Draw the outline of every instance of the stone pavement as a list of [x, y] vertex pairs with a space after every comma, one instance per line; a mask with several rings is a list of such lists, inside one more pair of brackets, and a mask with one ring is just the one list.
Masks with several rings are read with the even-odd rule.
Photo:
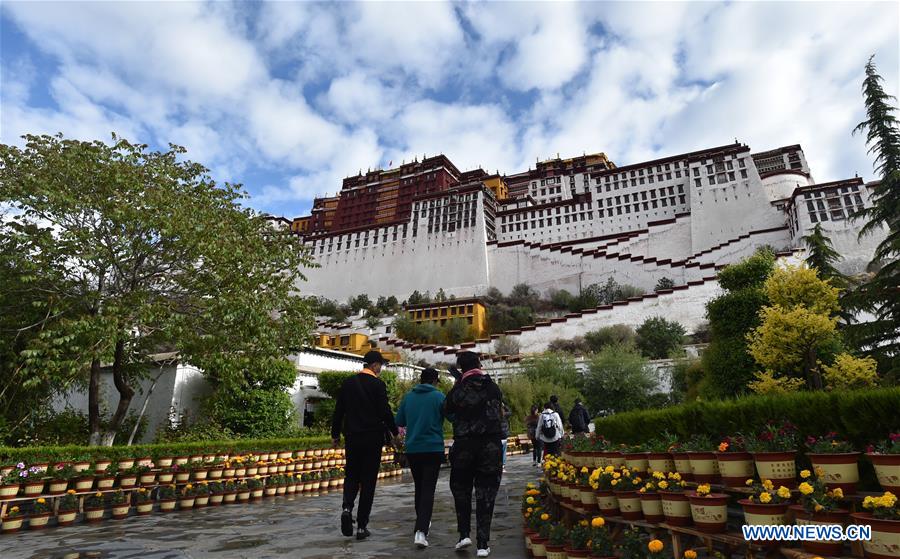
[[[414, 512], [412, 480], [408, 473], [399, 481], [384, 481], [377, 489], [370, 527], [372, 539], [362, 542], [340, 536], [338, 522], [341, 499], [340, 490], [317, 496], [291, 496], [268, 498], [258, 504], [236, 505], [129, 518], [123, 521], [107, 520], [97, 525], [79, 524], [68, 527], [0, 536], [0, 559], [83, 559], [87, 558], [118, 559], [243, 559], [288, 558], [323, 559], [361, 559], [383, 557], [403, 559], [466, 558], [475, 556], [474, 546], [468, 553], [454, 553], [453, 546], [457, 540], [454, 506], [448, 485], [449, 469], [444, 468], [438, 483], [432, 529], [428, 539], [432, 546], [422, 551], [412, 546]], [[530, 455], [510, 457], [496, 502], [491, 541], [492, 557], [501, 559], [526, 557], [521, 528], [520, 497], [526, 483], [538, 477], [538, 470], [532, 467]]]

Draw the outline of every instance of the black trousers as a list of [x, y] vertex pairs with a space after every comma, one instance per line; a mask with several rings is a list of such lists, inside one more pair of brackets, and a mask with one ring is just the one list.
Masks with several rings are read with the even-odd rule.
[[542, 444], [544, 451], [545, 455], [549, 454], [554, 456], [559, 457], [560, 451], [561, 442], [562, 441], [558, 440], [553, 442], [543, 442]]
[[533, 451], [532, 453], [533, 457], [533, 462], [538, 462], [542, 460], [543, 442], [537, 438], [532, 439]]
[[384, 444], [384, 435], [380, 430], [371, 432], [353, 433], [347, 435], [345, 447], [346, 451], [345, 482], [343, 492], [343, 508], [352, 511], [358, 492], [360, 497], [357, 515], [357, 528], [363, 528], [367, 526], [374, 498], [374, 494], [381, 461], [382, 448]]
[[414, 480], [416, 521], [414, 530], [428, 533], [432, 516], [436, 486], [444, 456], [443, 452], [435, 453], [417, 453], [407, 454], [410, 469]]
[[473, 487], [475, 494], [477, 544], [479, 548], [487, 547], [489, 541], [494, 504], [502, 476], [502, 452], [500, 440], [493, 436], [488, 438], [456, 439], [450, 452], [451, 471], [449, 484], [454, 499], [457, 516], [458, 530], [460, 537], [469, 537], [471, 529], [472, 499]]

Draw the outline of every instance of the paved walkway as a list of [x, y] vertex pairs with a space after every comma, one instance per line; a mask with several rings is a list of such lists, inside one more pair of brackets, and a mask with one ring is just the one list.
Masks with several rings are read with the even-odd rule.
[[[369, 541], [359, 542], [339, 536], [338, 520], [341, 498], [339, 490], [318, 496], [290, 496], [265, 499], [260, 504], [234, 505], [116, 521], [108, 520], [98, 525], [77, 524], [70, 527], [0, 536], [0, 556], [4, 559], [83, 559], [88, 557], [118, 559], [235, 559], [298, 558], [317, 559], [346, 558], [360, 559], [380, 557], [425, 559], [475, 556], [474, 550], [456, 555], [452, 549], [457, 540], [454, 506], [448, 485], [449, 469], [443, 469], [438, 484], [429, 549], [417, 550], [412, 545], [414, 513], [412, 480], [407, 473], [402, 482], [388, 481], [378, 485], [370, 526], [373, 536]], [[500, 559], [525, 557], [519, 508], [520, 496], [526, 483], [537, 477], [537, 470], [531, 466], [531, 456], [510, 456], [496, 503], [491, 544], [493, 557]]]

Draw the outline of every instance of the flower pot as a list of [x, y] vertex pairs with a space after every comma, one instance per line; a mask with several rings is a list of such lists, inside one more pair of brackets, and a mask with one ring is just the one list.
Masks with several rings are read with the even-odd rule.
[[676, 526], [689, 526], [692, 522], [692, 516], [690, 503], [686, 494], [677, 492], [664, 492], [660, 492], [662, 509], [667, 523]]
[[200, 468], [202, 469], [197, 469], [193, 471], [193, 476], [194, 480], [201, 481], [206, 479], [208, 474], [208, 470], [204, 469]]
[[664, 453], [652, 452], [648, 454], [648, 466], [651, 470], [665, 473], [674, 472], [676, 471], [674, 461], [672, 457], [669, 453]]
[[249, 491], [239, 491], [237, 494], [237, 500], [241, 502], [246, 502], [250, 500], [251, 496], [251, 491], [247, 490]]
[[[846, 526], [849, 518], [849, 511], [841, 509], [828, 512], [807, 513], [802, 505], [792, 505], [788, 508], [795, 513], [795, 524], [800, 525], [810, 525], [814, 524], [825, 525], [837, 525]], [[843, 542], [836, 540], [820, 540], [816, 541], [802, 541], [802, 546], [805, 552], [822, 557], [830, 556], [834, 557], [841, 556], [843, 551]]]
[[48, 493], [52, 495], [57, 495], [65, 493], [68, 487], [68, 480], [51, 480], [49, 483]]
[[588, 512], [592, 512], [597, 510], [597, 502], [596, 497], [591, 488], [579, 488], [581, 508]]
[[108, 476], [97, 479], [97, 486], [98, 490], [107, 490], [111, 489], [115, 485], [116, 477], [114, 476]]
[[265, 496], [268, 497], [275, 496], [277, 492], [277, 487], [265, 487], [264, 492]]
[[759, 503], [746, 499], [742, 499], [737, 502], [742, 505], [744, 513], [745, 524], [752, 525], [780, 525], [787, 524], [786, 515], [790, 503], [768, 504]]
[[631, 520], [641, 520], [643, 516], [641, 504], [641, 499], [637, 491], [614, 491], [619, 504], [621, 515], [624, 519]]
[[532, 547], [532, 552], [535, 558], [547, 558], [547, 554], [546, 545], [548, 540], [546, 538], [542, 538], [538, 536], [531, 537]]
[[230, 478], [235, 476], [236, 474], [236, 469], [233, 467], [229, 467], [222, 470], [222, 474], [221, 477]]
[[178, 507], [183, 510], [193, 508], [195, 503], [195, 497], [188, 497], [186, 498], [182, 498], [178, 500]]
[[119, 481], [119, 487], [125, 489], [129, 489], [135, 487], [137, 484], [137, 475], [132, 474], [128, 474], [122, 476]]
[[189, 457], [185, 456], [174, 457], [174, 464], [177, 465], [183, 465], [188, 463], [189, 459]]
[[870, 513], [855, 513], [850, 515], [855, 524], [871, 526], [871, 540], [862, 542], [866, 557], [873, 559], [895, 559], [900, 557], [900, 521], [873, 518]]
[[166, 457], [161, 457], [157, 459], [156, 463], [158, 467], [162, 468], [166, 468], [170, 467], [173, 463], [174, 458], [170, 456]]
[[693, 481], [693, 477], [690, 464], [690, 460], [687, 452], [671, 452], [675, 468], [675, 471], [679, 473], [684, 481]]
[[630, 470], [641, 473], [642, 475], [646, 473], [648, 466], [648, 452], [640, 452], [636, 453], [624, 453], [625, 462], [625, 466]]
[[82, 472], [86, 470], [90, 467], [90, 461], [78, 461], [73, 463], [73, 470], [76, 472]]
[[196, 496], [194, 506], [198, 508], [206, 507], [209, 502], [209, 498], [208, 494], [203, 496]]
[[77, 511], [73, 510], [67, 511], [60, 510], [57, 514], [57, 526], [68, 526], [74, 523], [77, 516]]
[[706, 496], [700, 496], [695, 493], [688, 493], [687, 496], [690, 502], [692, 519], [697, 529], [707, 533], [720, 533], [725, 532], [727, 521], [727, 507], [728, 495], [724, 494], [711, 493]]
[[[245, 468], [245, 475], [248, 476], [253, 477], [251, 476], [257, 475], [259, 468], [256, 466], [249, 466]], [[240, 473], [236, 474], [236, 475], [240, 476], [241, 474]]]
[[586, 550], [576, 550], [569, 548], [564, 548], [566, 559], [585, 559], [589, 556], [589, 551], [585, 549]]
[[23, 525], [24, 517], [18, 516], [19, 517], [11, 518], [7, 517], [2, 520], [2, 523], [0, 523], [0, 530], [3, 533], [14, 533], [19, 531]]
[[84, 521], [90, 523], [94, 523], [99, 522], [103, 519], [105, 512], [105, 507], [84, 507]]
[[136, 463], [140, 466], [152, 467], [154, 466], [153, 461], [151, 457], [144, 457], [136, 461]]
[[124, 504], [119, 504], [113, 505], [111, 510], [112, 518], [116, 520], [120, 520], [124, 519], [129, 515], [130, 509], [130, 504], [126, 503]]
[[50, 518], [51, 512], [44, 512], [46, 513], [34, 514], [30, 515], [29, 519], [28, 528], [30, 530], [40, 530], [46, 528], [48, 524]]
[[851, 452], [849, 453], [811, 453], [807, 454], [814, 467], [821, 468], [824, 480], [829, 489], [841, 488], [845, 495], [856, 493], [856, 486], [859, 480], [858, 459], [861, 452]]
[[119, 470], [126, 470], [132, 468], [134, 465], [135, 460], [133, 459], [124, 459], [118, 461], [118, 466]]
[[865, 455], [870, 459], [874, 466], [879, 483], [884, 491], [890, 491], [896, 495], [900, 495], [900, 454], [883, 454], [869, 453]]
[[758, 452], [752, 454], [758, 474], [761, 479], [769, 479], [776, 486], [783, 485], [787, 487], [792, 488], [796, 486], [796, 466], [795, 461], [796, 451], [786, 451], [782, 452]]
[[100, 460], [95, 463], [95, 471], [99, 473], [105, 472], [111, 464], [111, 460]]
[[566, 559], [566, 555], [563, 545], [555, 545], [547, 543], [545, 546], [546, 550], [546, 555], [547, 559]]
[[178, 502], [174, 499], [159, 500], [160, 512], [171, 512], [175, 510]]
[[139, 476], [139, 480], [140, 484], [145, 486], [150, 485], [154, 485], [156, 482], [156, 473], [152, 472], [147, 472], [149, 473], [144, 473]]
[[234, 473], [234, 477], [243, 477], [247, 475], [247, 468], [245, 467], [239, 467], [235, 469]]
[[31, 497], [36, 496], [42, 494], [44, 489], [44, 484], [43, 480], [38, 482], [31, 482], [24, 484], [24, 489], [23, 493], [25, 497]]
[[229, 504], [234, 503], [236, 502], [237, 498], [237, 493], [235, 492], [228, 492], [223, 494], [223, 503]]
[[624, 455], [620, 452], [614, 451], [609, 451], [601, 453], [605, 462], [604, 466], [607, 465], [612, 465], [615, 467], [619, 467], [625, 465], [625, 459]]
[[224, 499], [224, 494], [211, 494], [209, 497], [209, 506], [217, 506], [221, 505]]
[[715, 453], [711, 452], [687, 452], [690, 461], [691, 471], [694, 481], [701, 484], [706, 483], [718, 483], [720, 480], [720, 473], [717, 459]]
[[654, 523], [659, 523], [664, 521], [665, 519], [660, 495], [655, 493], [646, 493], [640, 494], [640, 498], [643, 517], [647, 522]]
[[0, 485], [0, 500], [8, 500], [13, 499], [17, 496], [20, 489], [20, 485], [16, 484], [6, 484], [4, 485]]
[[276, 495], [281, 496], [286, 494], [287, 488], [286, 486], [280, 486], [276, 488]]
[[176, 473], [175, 474], [175, 478], [177, 483], [185, 483], [189, 481], [191, 476], [190, 472], [186, 471], [181, 471]]
[[140, 502], [135, 506], [137, 515], [141, 515], [142, 516], [151, 514], [153, 510], [154, 504], [152, 501], [148, 501], [144, 502]]
[[754, 477], [755, 470], [753, 458], [751, 454], [747, 452], [734, 452], [730, 453], [715, 453], [717, 460], [722, 484], [730, 488], [744, 487], [747, 479]]
[[260, 499], [263, 497], [264, 493], [264, 489], [260, 488], [261, 489], [254, 489], [250, 491], [251, 498], [254, 499]]
[[216, 468], [212, 468], [208, 470], [208, 479], [221, 479], [223, 475], [223, 469], [218, 467]]
[[529, 557], [533, 557], [532, 546], [531, 538], [537, 534], [525, 527], [523, 531], [524, 533], [524, 537], [527, 555]]
[[597, 505], [601, 515], [606, 516], [618, 516], [620, 513], [617, 496], [611, 491], [605, 490], [597, 490], [595, 493]]
[[169, 484], [174, 480], [175, 474], [171, 472], [159, 472], [158, 476], [158, 480], [160, 484]]

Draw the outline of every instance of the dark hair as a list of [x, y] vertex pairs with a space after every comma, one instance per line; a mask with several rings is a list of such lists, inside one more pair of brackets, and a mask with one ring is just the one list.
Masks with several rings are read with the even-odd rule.
[[540, 409], [538, 405], [534, 404], [531, 407], [530, 413], [533, 414], [534, 414], [540, 411]]
[[555, 403], [558, 401], [558, 396], [556, 395], [551, 395], [550, 398], [550, 402]]
[[467, 372], [473, 369], [477, 369], [481, 366], [478, 354], [470, 351], [465, 351], [457, 354], [457, 364], [463, 373]]
[[551, 409], [551, 404], [552, 403], [548, 402], [544, 404], [544, 409]]
[[575, 402], [576, 406], [577, 405], [582, 403], [582, 400], [580, 399], [576, 399]]
[[429, 367], [422, 370], [420, 374], [420, 383], [425, 384], [434, 384], [438, 381], [439, 374], [437, 370]]

